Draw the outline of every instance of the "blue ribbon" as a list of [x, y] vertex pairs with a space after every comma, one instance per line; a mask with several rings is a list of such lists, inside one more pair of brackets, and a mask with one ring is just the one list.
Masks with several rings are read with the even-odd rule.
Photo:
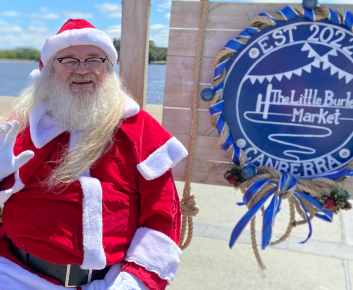
[[239, 165], [239, 162], [241, 153], [241, 149], [237, 146], [234, 143], [233, 150], [233, 160], [232, 158], [233, 163]]
[[353, 25], [353, 14], [351, 12], [347, 11], [345, 11], [345, 24], [352, 33]]
[[220, 114], [217, 120], [217, 124], [216, 127], [217, 125], [218, 134], [221, 135], [223, 131], [225, 124], [225, 122], [222, 114]]
[[281, 23], [281, 21], [274, 18], [272, 16], [265, 12], [266, 13], [260, 13], [259, 16], [264, 16], [273, 21], [277, 24]]
[[[276, 182], [269, 180], [259, 180], [252, 184], [245, 193], [243, 197], [243, 203], [238, 203], [238, 205], [245, 205], [248, 207], [253, 198], [255, 197], [266, 184], [273, 184], [278, 187], [274, 189], [250, 208], [237, 224], [233, 230], [231, 236], [229, 246], [232, 247], [239, 237], [243, 230], [270, 197], [273, 196], [270, 204], [265, 211], [263, 218], [262, 239], [262, 248], [264, 249], [270, 244], [272, 233], [272, 229], [276, 215], [279, 213], [282, 200], [282, 195], [293, 190], [296, 186], [297, 182], [295, 178], [289, 173], [282, 173], [278, 185]], [[291, 197], [302, 208], [309, 226], [309, 233], [307, 238], [300, 243], [305, 243], [312, 236], [312, 227], [308, 212], [302, 199], [303, 199], [323, 214], [317, 216], [325, 221], [332, 222], [333, 215], [331, 211], [323, 209], [323, 204], [315, 198], [307, 194], [296, 191]]]
[[353, 170], [348, 170], [347, 168], [343, 168], [343, 169], [335, 171], [331, 173], [326, 174], [319, 177], [334, 179], [346, 176], [348, 177], [352, 177], [353, 175]]
[[295, 19], [299, 16], [298, 15], [295, 11], [291, 6], [286, 6], [285, 8], [280, 11], [285, 18], [286, 16], [287, 20], [289, 20]]
[[279, 211], [279, 207], [281, 202], [281, 197], [279, 196], [274, 195], [268, 208], [265, 210], [263, 218], [262, 240], [262, 249], [264, 249], [268, 246], [270, 245], [271, 238], [272, 234], [272, 230], [274, 223], [275, 217]]
[[253, 27], [251, 26], [247, 28], [246, 31], [252, 35], [253, 34], [259, 31], [259, 28]]
[[307, 194], [296, 191], [295, 194], [300, 196], [300, 197], [304, 199], [313, 206], [313, 207], [322, 212], [329, 222], [332, 222], [333, 218], [333, 214], [332, 212], [328, 210], [323, 208], [323, 204], [317, 199]]
[[217, 67], [215, 69], [215, 74], [214, 79], [215, 79], [219, 78], [223, 71], [223, 70], [229, 61], [231, 59], [229, 58], [227, 59], [221, 63], [217, 65]]
[[215, 115], [221, 113], [222, 113], [224, 105], [224, 100], [221, 101], [215, 104], [209, 108], [209, 111], [211, 115]]
[[329, 13], [330, 15], [329, 20], [333, 23], [338, 25], [341, 24], [340, 20], [340, 16], [334, 11], [331, 9], [329, 9]]
[[304, 11], [304, 17], [305, 17], [310, 20], [313, 21], [315, 21], [315, 14], [314, 10], [311, 10], [304, 8], [303, 7]]
[[221, 149], [223, 150], [227, 150], [226, 151], [231, 147], [233, 146], [233, 140], [231, 134], [228, 134], [227, 138], [226, 139], [222, 145]]
[[294, 194], [293, 197], [294, 199], [300, 206], [301, 207], [307, 221], [309, 229], [309, 232], [307, 238], [303, 241], [299, 243], [301, 244], [306, 243], [310, 238], [312, 234], [312, 228], [311, 221], [308, 215], [308, 211], [305, 206], [305, 205], [301, 199], [300, 199], [298, 195]]
[[239, 237], [242, 232], [246, 226], [252, 219], [261, 208], [267, 200], [273, 193], [274, 192], [270, 192], [252, 207], [247, 212], [238, 223], [233, 230], [229, 244], [230, 249], [231, 248]]
[[214, 92], [217, 93], [221, 90], [222, 90], [224, 86], [224, 82], [223, 80], [220, 84], [215, 87]]
[[236, 39], [233, 39], [229, 41], [224, 47], [224, 48], [235, 51], [239, 51], [242, 47], [244, 47], [245, 44]]

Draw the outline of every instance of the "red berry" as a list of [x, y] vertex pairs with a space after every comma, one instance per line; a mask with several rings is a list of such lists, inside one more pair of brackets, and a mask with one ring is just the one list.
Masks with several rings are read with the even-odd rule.
[[231, 177], [233, 178], [230, 178], [229, 182], [235, 186], [238, 186], [237, 179], [235, 177]]
[[336, 205], [336, 204], [334, 199], [328, 198], [324, 203], [324, 208], [329, 210], [331, 211], [335, 209]]

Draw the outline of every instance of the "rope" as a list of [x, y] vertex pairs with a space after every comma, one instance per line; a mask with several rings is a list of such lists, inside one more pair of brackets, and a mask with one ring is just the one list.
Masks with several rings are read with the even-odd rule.
[[[209, 7], [209, 0], [203, 0], [203, 8], [201, 21], [199, 31], [196, 56], [195, 60], [194, 81], [193, 93], [192, 116], [192, 128], [188, 160], [187, 164], [185, 184], [181, 201], [182, 216], [182, 221], [180, 237], [180, 248], [183, 250], [188, 247], [192, 239], [193, 231], [193, 227], [192, 216], [195, 216], [199, 210], [196, 205], [196, 201], [194, 196], [191, 192], [191, 179], [196, 143], [198, 124], [198, 108], [199, 92], [200, 74], [203, 45], [204, 33], [205, 30]], [[184, 242], [186, 230], [186, 223], [188, 226], [188, 231], [186, 240]]]
[[[307, 223], [306, 217], [303, 211], [299, 205], [292, 197], [296, 190], [317, 198], [330, 194], [330, 187], [334, 186], [342, 189], [347, 178], [343, 177], [334, 180], [320, 177], [309, 179], [297, 179], [297, 186], [290, 191], [282, 195], [282, 199], [287, 199], [289, 203], [290, 215], [289, 221], [286, 232], [278, 240], [271, 243], [271, 245], [276, 245], [286, 240], [295, 226], [302, 225]], [[248, 42], [252, 35], [264, 28], [270, 26], [275, 26], [278, 21], [288, 21], [287, 16], [281, 12], [259, 15], [250, 20], [248, 30], [244, 30], [235, 40], [240, 44], [237, 48], [233, 50], [223, 47], [214, 60], [215, 69], [223, 63], [233, 57], [236, 52]], [[267, 167], [258, 167], [258, 173], [253, 178], [244, 183], [239, 185], [239, 188], [244, 194], [253, 183], [264, 179], [273, 181], [278, 184], [281, 172], [273, 168]], [[317, 5], [313, 11], [314, 17], [309, 19], [316, 21], [327, 19], [331, 21], [331, 13], [337, 13], [336, 16], [339, 17], [341, 24], [345, 24], [353, 31], [350, 25], [350, 19], [346, 20], [345, 10], [330, 10], [323, 5]], [[222, 148], [226, 141], [230, 133], [229, 126], [221, 117], [222, 112], [218, 113], [214, 113], [211, 118], [211, 124], [217, 128], [217, 125], [222, 124], [223, 128], [220, 137], [216, 143], [216, 147]], [[217, 72], [217, 76], [214, 80], [213, 84], [213, 88], [218, 88], [213, 98], [208, 104], [212, 107], [221, 101], [221, 97], [223, 89], [221, 85], [224, 81], [227, 74], [225, 66], [221, 73]], [[265, 269], [256, 245], [255, 216], [251, 221], [251, 238], [253, 250], [257, 261], [261, 268]], [[266, 184], [256, 195], [247, 206], [250, 208], [277, 186], [270, 184]], [[298, 17], [307, 17], [302, 5], [298, 5], [294, 4], [289, 6], [296, 13]], [[318, 210], [303, 199], [301, 199], [309, 213], [309, 219], [312, 220]], [[236, 156], [239, 161], [239, 167], [242, 168], [246, 165], [246, 157], [244, 151], [240, 149], [240, 155]], [[231, 146], [226, 149], [229, 157], [233, 161], [235, 152], [234, 147]], [[296, 222], [295, 217], [296, 210], [302, 219]], [[353, 161], [347, 165], [346, 169], [353, 170]], [[278, 190], [275, 194], [279, 194]], [[264, 207], [261, 211], [264, 212]]]
[[262, 270], [265, 270], [266, 267], [265, 267], [264, 263], [263, 263], [258, 250], [256, 240], [256, 232], [255, 225], [256, 217], [254, 217], [251, 221], [250, 227], [251, 233], [251, 237], [252, 247], [257, 261]]

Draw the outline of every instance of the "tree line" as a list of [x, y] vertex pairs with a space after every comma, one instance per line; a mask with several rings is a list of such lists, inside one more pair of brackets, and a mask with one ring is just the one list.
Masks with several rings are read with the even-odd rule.
[[[18, 48], [13, 50], [0, 50], [0, 59], [19, 59], [34, 60], [39, 61], [41, 52], [35, 49], [27, 48]], [[150, 39], [149, 46], [149, 56], [148, 63], [155, 62], [165, 62], [167, 55], [167, 48], [159, 47], [152, 41]], [[121, 39], [114, 38], [113, 43], [119, 55], [120, 55], [120, 47]]]
[[41, 52], [35, 49], [27, 48], [18, 48], [14, 50], [6, 50], [0, 51], [0, 58], [3, 59], [19, 59], [34, 60], [39, 61]]
[[[149, 42], [149, 57], [148, 61], [149, 63], [154, 62], [165, 62], [167, 57], [167, 49], [169, 48], [158, 47], [151, 39]], [[121, 39], [114, 38], [113, 42], [116, 49], [119, 55], [120, 55], [120, 49]]]

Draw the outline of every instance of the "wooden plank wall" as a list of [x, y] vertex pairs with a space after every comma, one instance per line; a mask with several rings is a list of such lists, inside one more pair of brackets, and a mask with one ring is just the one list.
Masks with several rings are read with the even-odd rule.
[[[193, 89], [193, 80], [198, 32], [202, 11], [202, 1], [172, 1], [166, 74], [164, 99], [163, 120], [162, 124], [170, 133], [178, 138], [185, 146], [189, 147], [192, 118], [191, 113]], [[209, 12], [205, 34], [202, 58], [202, 68], [200, 84], [200, 91], [212, 84], [214, 69], [213, 62], [215, 57], [227, 41], [235, 37], [248, 26], [249, 20], [262, 12], [274, 12], [284, 8], [288, 3], [231, 3], [209, 2]], [[225, 151], [214, 147], [218, 137], [216, 129], [210, 125], [210, 115], [208, 111], [208, 104], [199, 99], [199, 120], [197, 141], [192, 178], [192, 182], [230, 186], [228, 182], [223, 178], [223, 174], [226, 170], [230, 161]], [[187, 160], [185, 159], [172, 169], [176, 180], [184, 182]], [[334, 9], [341, 8], [353, 11], [353, 5], [327, 5]]]
[[141, 108], [145, 109], [146, 105], [147, 72], [148, 62], [149, 41], [150, 19], [150, 0], [122, 0], [122, 16], [121, 45], [119, 58], [120, 64], [120, 75], [124, 81], [125, 85], [127, 89], [139, 104]]

